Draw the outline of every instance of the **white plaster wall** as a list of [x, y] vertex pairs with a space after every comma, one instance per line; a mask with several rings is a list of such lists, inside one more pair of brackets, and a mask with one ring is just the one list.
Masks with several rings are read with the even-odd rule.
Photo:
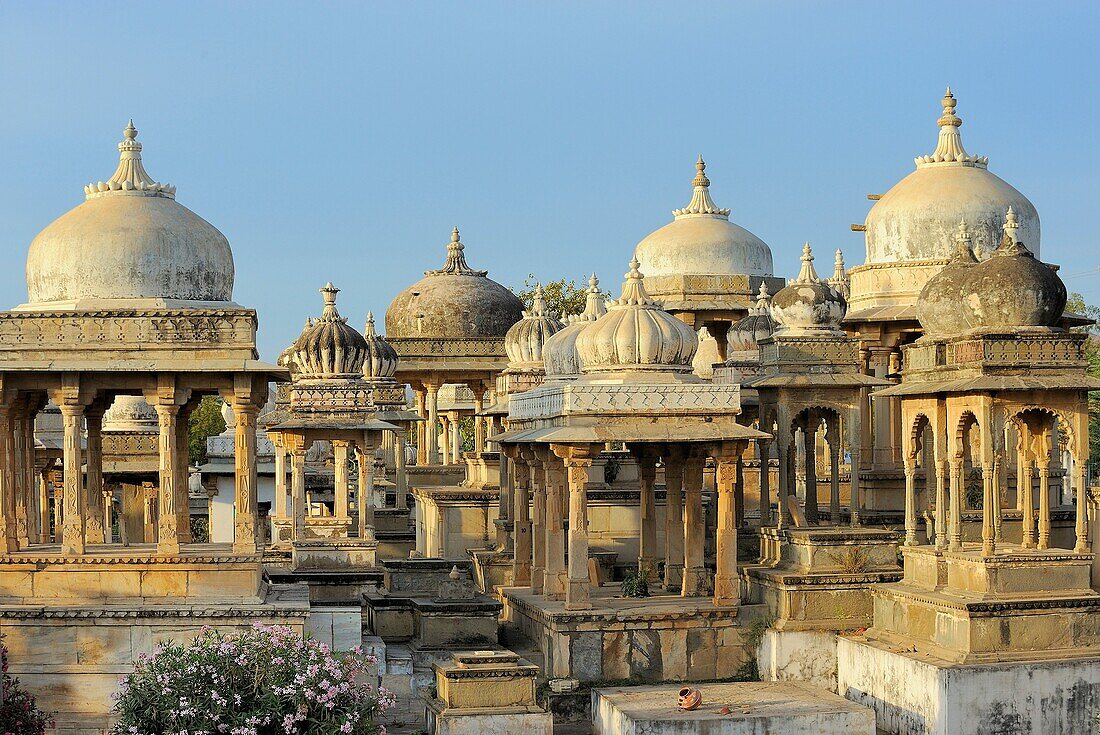
[[[210, 525], [211, 541], [215, 543], [231, 543], [233, 539], [234, 500], [235, 490], [235, 478], [231, 475], [218, 475], [217, 480], [218, 494], [212, 498]], [[264, 502], [271, 503], [273, 513], [275, 492], [274, 487], [274, 477], [266, 477], [260, 476], [258, 480], [258, 502]]]
[[838, 639], [838, 691], [849, 699], [875, 709], [880, 731], [897, 735], [1086, 735], [1094, 731], [1094, 718], [1100, 707], [1100, 659], [948, 667], [944, 668], [842, 637]]
[[829, 632], [807, 631], [780, 631], [768, 629], [765, 634], [756, 653], [761, 681], [797, 681], [812, 684], [833, 692], [837, 692], [837, 635]]

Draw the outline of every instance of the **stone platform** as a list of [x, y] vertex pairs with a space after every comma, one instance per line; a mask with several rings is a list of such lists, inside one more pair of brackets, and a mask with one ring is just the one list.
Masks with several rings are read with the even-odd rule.
[[732, 677], [754, 653], [747, 650], [742, 638], [749, 623], [766, 613], [764, 606], [717, 606], [711, 597], [685, 598], [675, 594], [656, 594], [647, 598], [623, 598], [615, 585], [591, 590], [591, 610], [567, 611], [563, 601], [550, 600], [523, 587], [503, 588], [504, 618], [535, 643], [545, 657], [545, 672], [549, 677], [578, 679], [584, 681], [617, 681], [631, 679], [642, 681], [701, 680]]
[[[785, 735], [875, 735], [875, 714], [870, 709], [809, 685], [790, 682], [744, 682], [699, 685], [703, 703], [695, 711], [683, 712], [676, 707], [678, 686], [647, 686], [597, 689], [592, 692], [593, 735]], [[720, 712], [728, 707], [729, 713]]]

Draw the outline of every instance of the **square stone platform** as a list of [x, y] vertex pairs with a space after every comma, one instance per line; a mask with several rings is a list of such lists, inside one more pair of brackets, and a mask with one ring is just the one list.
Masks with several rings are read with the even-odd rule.
[[[807, 684], [788, 682], [744, 682], [699, 685], [703, 701], [697, 710], [685, 712], [676, 707], [678, 686], [647, 686], [597, 689], [592, 692], [593, 735], [876, 735], [875, 714], [868, 708]], [[724, 714], [719, 711], [727, 707], [730, 711]]]
[[622, 598], [618, 586], [591, 589], [591, 610], [567, 611], [563, 602], [532, 593], [529, 587], [502, 588], [505, 620], [514, 625], [538, 646], [545, 658], [545, 673], [551, 678], [573, 678], [583, 681], [615, 681], [631, 679], [640, 681], [703, 680], [732, 677], [755, 652], [748, 651], [742, 639], [749, 623], [767, 613], [764, 606], [716, 605], [710, 597], [689, 597], [659, 592], [648, 598]]

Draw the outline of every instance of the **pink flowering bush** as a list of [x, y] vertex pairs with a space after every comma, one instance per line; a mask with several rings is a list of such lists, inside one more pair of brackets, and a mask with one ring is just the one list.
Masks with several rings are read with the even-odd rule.
[[6, 647], [0, 642], [0, 662], [2, 662], [2, 682], [0, 682], [0, 732], [4, 735], [44, 735], [45, 729], [53, 724], [49, 715], [40, 711], [37, 706], [36, 697], [22, 688], [18, 680], [8, 675], [8, 652]]
[[144, 655], [136, 662], [134, 672], [122, 679], [115, 697], [116, 735], [377, 735], [384, 735], [385, 729], [375, 722], [393, 703], [393, 694], [362, 681], [365, 671], [376, 662], [358, 650], [344, 654], [333, 653], [328, 646], [306, 638], [287, 627], [257, 625], [245, 631], [225, 635], [207, 627], [189, 644], [164, 643], [153, 656]]

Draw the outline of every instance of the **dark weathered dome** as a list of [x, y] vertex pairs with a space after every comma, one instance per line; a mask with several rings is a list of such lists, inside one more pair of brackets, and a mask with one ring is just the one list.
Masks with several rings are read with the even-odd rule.
[[523, 304], [510, 290], [487, 277], [487, 271], [472, 270], [466, 263], [457, 227], [448, 248], [447, 264], [441, 269], [426, 272], [424, 278], [399, 293], [390, 304], [386, 314], [386, 333], [388, 338], [497, 339], [504, 337], [511, 326], [522, 318]]
[[396, 351], [383, 336], [377, 334], [375, 327], [375, 321], [372, 312], [368, 312], [364, 337], [366, 344], [366, 354], [363, 364], [363, 377], [368, 378], [390, 378], [395, 374], [398, 363], [398, 356]]
[[756, 304], [745, 317], [731, 325], [727, 332], [727, 352], [751, 352], [759, 350], [759, 341], [772, 335], [775, 329], [775, 322], [771, 315], [770, 306], [771, 297], [767, 289], [766, 282], [762, 281]]
[[780, 327], [779, 331], [788, 331], [794, 333], [836, 333], [847, 309], [846, 300], [835, 290], [819, 278], [812, 264], [813, 256], [810, 246], [807, 242], [803, 249], [801, 270], [797, 278], [791, 281], [772, 298], [772, 315]]
[[925, 333], [931, 335], [946, 335], [960, 333], [972, 327], [969, 310], [962, 304], [962, 290], [971, 275], [971, 269], [978, 263], [971, 248], [972, 238], [964, 222], [960, 223], [956, 241], [956, 250], [950, 262], [927, 282], [921, 292], [916, 305], [917, 316]]

